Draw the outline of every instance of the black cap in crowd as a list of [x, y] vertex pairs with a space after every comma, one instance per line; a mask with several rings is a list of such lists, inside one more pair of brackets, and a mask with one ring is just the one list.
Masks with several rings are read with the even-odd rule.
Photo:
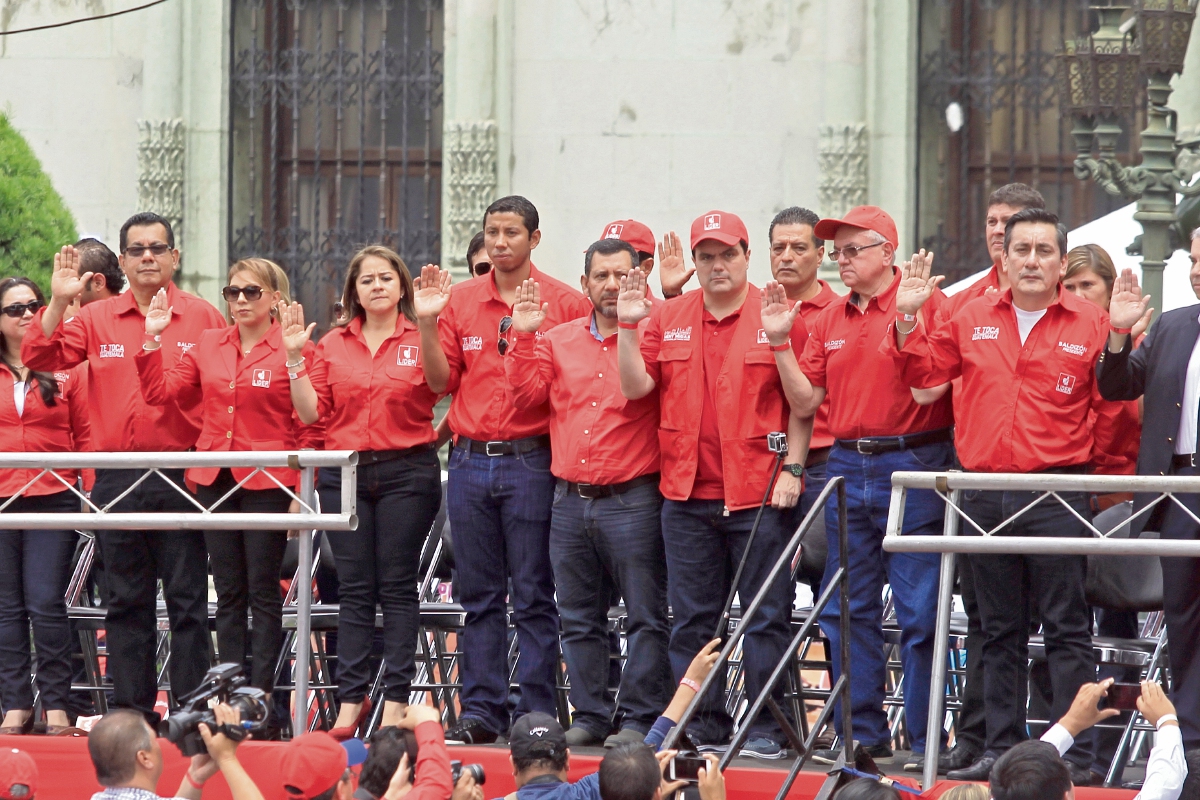
[[509, 741], [511, 753], [514, 759], [530, 759], [553, 758], [565, 752], [568, 747], [564, 730], [561, 725], [553, 716], [540, 712], [531, 712], [519, 718], [510, 731]]

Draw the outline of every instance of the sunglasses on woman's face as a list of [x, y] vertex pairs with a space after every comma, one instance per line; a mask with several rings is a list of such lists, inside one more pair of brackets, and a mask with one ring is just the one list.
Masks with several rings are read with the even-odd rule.
[[223, 298], [229, 303], [233, 303], [237, 301], [239, 294], [244, 295], [247, 301], [253, 302], [258, 300], [262, 297], [263, 291], [262, 287], [250, 285], [252, 286], [239, 287], [230, 285], [225, 287], [222, 291]]
[[22, 318], [26, 312], [35, 313], [42, 307], [42, 303], [36, 299], [27, 303], [21, 304], [11, 304], [0, 310], [0, 313], [13, 318]]

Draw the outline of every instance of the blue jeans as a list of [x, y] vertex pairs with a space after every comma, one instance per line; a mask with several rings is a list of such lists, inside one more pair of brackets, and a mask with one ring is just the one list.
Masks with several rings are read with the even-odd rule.
[[503, 735], [509, 730], [506, 600], [511, 577], [513, 616], [520, 652], [515, 673], [520, 695], [514, 718], [534, 710], [557, 715], [556, 684], [559, 621], [554, 598], [554, 581], [549, 552], [550, 515], [555, 483], [550, 471], [551, 451], [546, 447], [522, 455], [490, 456], [455, 447], [450, 456], [447, 501], [461, 600], [467, 615], [462, 636], [462, 717], [478, 719], [490, 731]]
[[[905, 714], [913, 752], [924, 753], [935, 629], [940, 556], [932, 553], [886, 553], [881, 549], [889, 512], [892, 473], [896, 471], [939, 471], [951, 469], [954, 451], [950, 443], [936, 443], [896, 452], [866, 455], [834, 445], [827, 464], [828, 478], [844, 477], [847, 510], [850, 608], [851, 699], [853, 734], [865, 746], [888, 744], [890, 737], [884, 704], [886, 663], [882, 625], [884, 583], [890, 583], [901, 634], [901, 661], [903, 666]], [[908, 491], [902, 533], [914, 535], [941, 535], [945, 505], [932, 490]], [[820, 615], [821, 628], [831, 644], [834, 682], [840, 676], [840, 650], [839, 605], [836, 596]], [[829, 580], [840, 566], [838, 543], [838, 519], [836, 495], [830, 495], [825, 509], [828, 547], [825, 581]]]
[[[714, 637], [737, 565], [744, 551], [758, 508], [725, 513], [722, 501], [689, 500], [684, 502], [664, 500], [662, 526], [668, 570], [668, 595], [674, 618], [669, 649], [674, 679], [681, 679], [698, 651]], [[751, 702], [761, 693], [777, 663], [785, 656], [790, 639], [790, 619], [795, 587], [786, 568], [778, 575], [757, 614], [744, 625], [743, 668], [746, 684], [746, 698]], [[771, 568], [782, 554], [788, 536], [782, 512], [766, 508], [738, 587], [741, 606], [744, 610], [760, 590]], [[734, 724], [724, 706], [724, 680], [717, 680], [702, 700], [688, 732], [698, 745], [728, 742]], [[786, 746], [786, 740], [771, 714], [764, 711], [757, 720], [750, 720], [751, 738], [766, 737]], [[782, 683], [773, 695], [782, 708]]]
[[668, 655], [667, 571], [660, 522], [662, 499], [656, 484], [648, 484], [608, 498], [586, 499], [569, 490], [562, 480], [555, 490], [550, 536], [550, 554], [556, 581], [559, 613], [562, 623], [562, 647], [571, 684], [570, 699], [575, 711], [572, 723], [601, 738], [611, 731], [617, 706], [609, 689], [610, 645], [607, 630], [608, 614], [614, 586], [624, 598], [628, 625], [628, 653], [620, 680], [619, 705], [622, 726], [646, 734], [673, 696], [674, 688]]

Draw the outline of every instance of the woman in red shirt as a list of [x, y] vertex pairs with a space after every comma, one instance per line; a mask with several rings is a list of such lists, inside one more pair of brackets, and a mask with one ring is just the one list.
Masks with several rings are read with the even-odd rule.
[[[291, 381], [293, 402], [303, 422], [324, 421], [327, 450], [358, 450], [357, 485], [358, 528], [354, 531], [326, 532], [335, 559], [339, 581], [338, 673], [340, 709], [333, 735], [352, 736], [367, 714], [371, 674], [369, 663], [377, 604], [382, 607], [385, 663], [383, 725], [395, 725], [403, 718], [414, 673], [419, 617], [417, 586], [420, 554], [441, 501], [440, 465], [434, 448], [433, 407], [439, 397], [427, 386], [419, 355], [420, 341], [413, 304], [413, 281], [401, 257], [386, 247], [369, 245], [350, 261], [342, 299], [345, 315], [320, 341], [315, 358]], [[296, 303], [284, 311], [285, 344], [291, 364], [299, 360], [314, 325], [304, 326], [303, 309]], [[323, 469], [317, 482], [323, 511], [336, 514], [340, 508], [340, 472]]]
[[[159, 340], [169, 333], [171, 313], [163, 290], [153, 299], [146, 317], [146, 341], [136, 359], [142, 393], [148, 403], [160, 405], [172, 398], [184, 405], [201, 403], [202, 428], [195, 447], [199, 451], [289, 450], [319, 445], [319, 429], [301, 424], [292, 407], [287, 375], [289, 369], [276, 308], [283, 304], [280, 267], [265, 259], [251, 258], [236, 262], [229, 270], [229, 283], [222, 291], [234, 324], [224, 329], [208, 329], [172, 369], [164, 370]], [[275, 668], [282, 642], [282, 599], [279, 580], [288, 535], [283, 530], [213, 530], [204, 533], [218, 599], [216, 621], [219, 661], [243, 664], [249, 649], [251, 665], [250, 684], [269, 693], [274, 689]], [[251, 468], [213, 468], [189, 468], [184, 476], [200, 502], [210, 508], [242, 481], [252, 476], [214, 511], [253, 513], [283, 513], [295, 503], [279, 485], [295, 490], [299, 481], [299, 471], [278, 467], [254, 474]], [[247, 632], [247, 608], [253, 615], [252, 632]]]
[[[0, 734], [27, 734], [34, 724], [33, 697], [30, 681], [30, 627], [37, 655], [36, 680], [49, 734], [69, 731], [68, 705], [71, 680], [71, 635], [64, 600], [78, 534], [69, 530], [22, 530], [0, 529], [0, 705], [5, 711]], [[68, 452], [86, 449], [89, 430], [86, 391], [79, 367], [67, 372], [51, 374], [31, 371], [20, 360], [21, 343], [36, 311], [46, 303], [39, 287], [25, 277], [0, 280], [0, 373], [12, 376], [11, 389], [0, 390], [0, 452]], [[81, 511], [80, 498], [52, 474], [38, 478], [41, 469], [5, 469], [0, 471], [0, 513], [69, 513]], [[63, 480], [75, 484], [79, 478], [75, 472], [59, 472]]]

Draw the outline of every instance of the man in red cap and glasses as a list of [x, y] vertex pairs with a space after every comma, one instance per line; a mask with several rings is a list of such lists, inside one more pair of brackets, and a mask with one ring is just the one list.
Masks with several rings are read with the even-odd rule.
[[[793, 415], [785, 398], [786, 378], [798, 375], [795, 351], [804, 345], [804, 323], [797, 323], [779, 284], [769, 284], [765, 293], [748, 282], [749, 238], [742, 220], [727, 211], [712, 211], [698, 217], [691, 227], [691, 250], [701, 288], [669, 300], [655, 311], [638, 340], [639, 322], [651, 314], [643, 273], [633, 270], [623, 282], [618, 301], [618, 361], [623, 395], [633, 401], [660, 390], [662, 527], [668, 570], [668, 598], [675, 615], [669, 650], [674, 677], [681, 680], [694, 655], [715, 635], [738, 562], [746, 560], [738, 585], [744, 604], [760, 590], [788, 540], [783, 511], [796, 504], [802, 483], [791, 474], [771, 485], [775, 458], [768, 446], [768, 434], [786, 430], [793, 441], [786, 458], [789, 471], [801, 471], [812, 422]], [[785, 570], [773, 582], [759, 613], [746, 622], [744, 665], [749, 698], [757, 697], [787, 648], [793, 587]], [[697, 745], [720, 745], [729, 740], [733, 722], [725, 710], [720, 680], [704, 699], [688, 733]], [[772, 716], [765, 714], [752, 721], [744, 754], [770, 758], [781, 757], [786, 738]], [[764, 509], [752, 548], [747, 545], [763, 497], [771, 506]], [[782, 327], [782, 341], [774, 346], [766, 332]]]
[[[824, 399], [829, 401], [828, 428], [835, 441], [827, 460], [827, 476], [845, 478], [849, 543], [850, 631], [840, 630], [837, 604], [828, 605], [819, 620], [835, 654], [842, 636], [849, 636], [853, 671], [851, 699], [854, 736], [874, 759], [891, 758], [889, 725], [884, 707], [885, 666], [881, 595], [884, 582], [891, 584], [901, 635], [901, 657], [905, 678], [905, 710], [914, 756], [905, 769], [918, 769], [923, 764], [929, 687], [934, 640], [939, 561], [937, 554], [886, 554], [881, 550], [888, 516], [893, 471], [947, 470], [954, 463], [951, 437], [952, 415], [948, 396], [922, 407], [880, 345], [896, 321], [896, 295], [901, 275], [894, 263], [899, 238], [892, 217], [876, 206], [858, 206], [839, 219], [821, 219], [814, 228], [815, 235], [834, 244], [830, 253], [850, 294], [825, 308], [810, 325], [810, 335], [799, 365], [805, 377], [800, 413], [813, 413]], [[944, 506], [932, 491], [909, 492], [903, 522], [903, 534], [941, 534]], [[826, 582], [839, 568], [837, 509], [832, 497], [825, 512], [829, 548], [824, 575]], [[945, 296], [937, 289], [921, 314], [931, 317]], [[834, 681], [840, 673], [840, 664], [833, 660]]]

